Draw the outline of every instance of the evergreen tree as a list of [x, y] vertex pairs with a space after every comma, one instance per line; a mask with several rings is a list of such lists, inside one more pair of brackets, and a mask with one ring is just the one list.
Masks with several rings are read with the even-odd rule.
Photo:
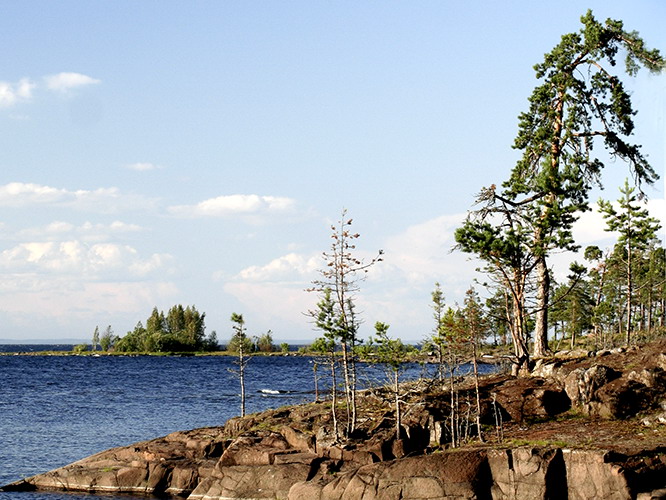
[[176, 352], [185, 351], [208, 350], [211, 345], [205, 338], [205, 313], [201, 313], [193, 306], [174, 305], [169, 310], [166, 316], [163, 312], [154, 307], [145, 327], [139, 322], [133, 331], [127, 335], [132, 338], [123, 339], [117, 346], [118, 350], [125, 352], [137, 351], [152, 352]]
[[273, 344], [272, 330], [268, 330], [267, 332], [259, 337], [257, 341], [257, 348], [259, 352], [270, 352], [274, 351], [275, 346]]
[[585, 249], [584, 256], [586, 260], [597, 265], [588, 270], [590, 289], [594, 291], [594, 303], [592, 311], [591, 320], [595, 342], [595, 346], [605, 348], [610, 346], [605, 334], [607, 329], [605, 327], [608, 314], [607, 309], [603, 303], [605, 287], [607, 276], [607, 259], [599, 247], [595, 246], [590, 246]]
[[564, 326], [563, 331], [569, 334], [571, 350], [575, 347], [576, 340], [583, 332], [589, 329], [593, 326], [592, 322], [594, 307], [594, 300], [590, 292], [589, 285], [587, 281], [575, 278], [565, 285], [562, 285], [555, 290], [553, 301], [553, 319], [561, 322]]
[[621, 259], [625, 266], [626, 328], [626, 344], [629, 345], [633, 328], [632, 321], [634, 298], [636, 258], [640, 258], [640, 253], [648, 248], [651, 242], [655, 240], [657, 232], [661, 227], [657, 219], [649, 216], [649, 212], [645, 206], [640, 204], [634, 188], [630, 187], [627, 179], [620, 191], [623, 196], [619, 200], [617, 210], [610, 202], [599, 200], [600, 211], [607, 223], [606, 231], [614, 231], [619, 233], [617, 248], [623, 251]]
[[530, 238], [529, 213], [524, 206], [518, 206], [496, 196], [494, 185], [489, 189], [483, 189], [476, 199], [483, 206], [478, 210], [469, 212], [464, 224], [454, 232], [457, 248], [465, 252], [474, 254], [487, 263], [484, 270], [489, 278], [506, 293], [505, 305], [506, 315], [513, 343], [515, 359], [512, 372], [516, 374], [529, 371], [529, 356], [528, 343], [529, 337], [527, 300], [530, 289], [529, 278], [536, 265], [536, 258], [529, 245]]
[[92, 337], [92, 351], [96, 351], [100, 341], [100, 337], [99, 328], [100, 327], [96, 326]]
[[485, 300], [486, 322], [493, 339], [493, 345], [508, 345], [508, 339], [510, 334], [508, 326], [507, 314], [507, 303], [508, 299], [506, 290], [502, 287], [494, 288], [494, 293]]
[[664, 60], [658, 50], [648, 50], [636, 32], [625, 31], [622, 21], [608, 19], [605, 23], [599, 23], [589, 10], [581, 19], [583, 26], [579, 32], [564, 35], [560, 43], [535, 67], [536, 75], [542, 82], [531, 94], [529, 110], [520, 115], [519, 131], [513, 147], [524, 153], [514, 168], [509, 181], [505, 183], [505, 197], [516, 204], [528, 204], [533, 225], [531, 247], [536, 259], [537, 293], [535, 355], [543, 355], [547, 350], [547, 320], [550, 273], [545, 259], [552, 249], [577, 249], [570, 230], [580, 211], [588, 210], [588, 194], [593, 184], [598, 183], [604, 163], [593, 151], [596, 139], [601, 139], [610, 154], [627, 162], [639, 182], [652, 183], [659, 177], [642, 154], [639, 146], [628, 141], [634, 130], [632, 101], [615, 69], [617, 53], [621, 49], [626, 52], [625, 69], [627, 75], [634, 77], [642, 65], [654, 73], [664, 69]]
[[370, 340], [370, 344], [374, 344], [372, 350], [376, 356], [375, 359], [386, 366], [395, 408], [395, 423], [396, 439], [401, 439], [401, 423], [402, 425], [401, 406], [400, 375], [404, 368], [404, 363], [406, 362], [409, 350], [400, 339], [393, 339], [388, 336], [389, 325], [381, 322], [375, 322], [375, 332], [376, 336]]
[[115, 339], [111, 325], [108, 325], [104, 332], [100, 338], [100, 346], [103, 351], [108, 352], [111, 347], [113, 346]]
[[443, 382], [444, 376], [444, 356], [445, 338], [443, 328], [443, 317], [445, 309], [445, 301], [443, 292], [442, 292], [440, 282], [435, 282], [435, 288], [431, 294], [433, 314], [433, 318], [435, 321], [435, 325], [429, 339], [433, 346], [437, 357], [438, 369], [438, 379]]
[[205, 341], [205, 350], [208, 351], [218, 351], [220, 348], [218, 341], [217, 334], [215, 330], [213, 330], [208, 336]]
[[[664, 60], [658, 50], [648, 50], [637, 32], [626, 32], [621, 21], [609, 20], [600, 24], [589, 11], [581, 19], [583, 26], [579, 32], [564, 35], [558, 45], [535, 67], [537, 79], [542, 80], [530, 97], [528, 110], [519, 116], [519, 131], [513, 147], [524, 152], [500, 193], [494, 186], [484, 190], [478, 200], [487, 205], [466, 221], [456, 240], [463, 250], [473, 253], [492, 263], [491, 270], [502, 274], [512, 300], [511, 330], [520, 365], [527, 366], [522, 344], [525, 336], [519, 316], [526, 313], [522, 285], [533, 270], [536, 275], [535, 339], [534, 346], [535, 356], [547, 353], [548, 300], [551, 279], [546, 259], [553, 249], [577, 249], [570, 231], [580, 212], [588, 210], [588, 196], [592, 186], [599, 183], [604, 163], [592, 150], [599, 139], [611, 155], [626, 160], [638, 182], [654, 183], [658, 176], [641, 153], [640, 146], [628, 142], [634, 128], [631, 100], [619, 77], [613, 73], [619, 49], [626, 52], [625, 69], [633, 77], [642, 65], [655, 73], [664, 69]], [[501, 242], [493, 248], [489, 240], [500, 237]], [[487, 213], [496, 217], [487, 219]]]
[[[337, 413], [337, 381], [336, 358], [335, 350], [336, 348], [336, 341], [330, 336], [325, 333], [323, 337], [317, 337], [309, 349], [323, 358], [329, 369], [331, 384], [331, 419], [333, 427], [332, 431], [336, 443], [339, 439], [340, 435]], [[314, 374], [315, 380], [315, 385], [317, 387], [316, 370]]]
[[463, 313], [464, 329], [466, 333], [468, 341], [472, 348], [472, 353], [473, 373], [475, 385], [476, 413], [475, 417], [478, 437], [481, 442], [483, 438], [481, 423], [481, 402], [479, 384], [478, 355], [478, 348], [480, 343], [485, 336], [487, 331], [487, 326], [480, 303], [479, 298], [473, 287], [470, 287], [467, 291], [465, 296]]
[[232, 313], [231, 318], [233, 333], [233, 338], [238, 339], [238, 358], [237, 363], [238, 369], [233, 372], [237, 374], [240, 384], [240, 403], [241, 417], [245, 416], [246, 403], [245, 380], [245, 369], [249, 358], [247, 357], [246, 346], [247, 335], [246, 334], [245, 322], [242, 314]]
[[[377, 256], [367, 263], [355, 255], [356, 241], [361, 234], [351, 232], [352, 219], [347, 217], [347, 210], [343, 209], [337, 224], [331, 226], [333, 241], [329, 251], [323, 253], [325, 267], [319, 271], [321, 278], [313, 282], [313, 287], [308, 291], [314, 291], [324, 295], [328, 293], [332, 304], [335, 341], [339, 343], [341, 349], [345, 387], [345, 400], [348, 413], [346, 430], [348, 436], [355, 430], [357, 417], [356, 402], [356, 367], [354, 355], [355, 349], [360, 340], [358, 333], [360, 320], [355, 311], [356, 295], [360, 289], [360, 281], [364, 278], [370, 267], [381, 261], [382, 250]], [[319, 316], [319, 311], [309, 311], [309, 315], [315, 318]]]

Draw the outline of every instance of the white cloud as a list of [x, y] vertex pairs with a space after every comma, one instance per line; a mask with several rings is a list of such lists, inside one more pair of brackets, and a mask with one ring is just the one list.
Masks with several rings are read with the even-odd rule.
[[159, 270], [167, 270], [172, 258], [169, 254], [153, 254], [148, 259], [140, 257], [136, 249], [127, 245], [108, 243], [87, 244], [77, 240], [56, 242], [26, 242], [0, 252], [0, 272], [13, 273], [24, 273], [28, 272], [62, 274], [76, 274], [77, 280], [98, 279], [105, 276], [122, 277], [142, 277]]
[[[35, 91], [40, 88], [55, 92], [65, 93], [72, 89], [84, 86], [101, 83], [102, 81], [80, 73], [70, 72], [62, 72], [57, 74], [46, 76], [42, 78], [43, 84], [36, 83], [33, 79], [26, 77], [14, 82], [0, 81], [0, 107], [9, 108], [21, 102], [27, 102], [31, 100]], [[15, 115], [15, 117], [21, 117], [21, 115]]]
[[159, 169], [163, 168], [162, 166], [158, 165], [148, 162], [137, 162], [130, 164], [126, 165], [125, 167], [131, 170], [142, 171], [147, 171]]
[[170, 207], [169, 211], [175, 215], [190, 217], [199, 217], [203, 216], [220, 217], [239, 215], [246, 216], [258, 216], [279, 213], [288, 213], [294, 210], [296, 204], [293, 199], [282, 197], [236, 194], [232, 195], [221, 196], [205, 200], [195, 205], [183, 205]]
[[63, 72], [53, 75], [45, 76], [44, 79], [47, 89], [59, 92], [65, 92], [71, 89], [84, 86], [101, 83], [101, 81], [80, 73], [70, 72]]
[[75, 228], [73, 224], [61, 221], [54, 221], [45, 227], [45, 232], [51, 234], [59, 234], [68, 233], [72, 232]]
[[80, 225], [75, 225], [71, 223], [63, 221], [54, 221], [44, 226], [27, 228], [19, 231], [14, 231], [11, 236], [7, 235], [5, 239], [10, 239], [20, 241], [30, 240], [51, 241], [56, 241], [67, 238], [76, 238], [87, 242], [108, 240], [115, 235], [140, 232], [144, 229], [139, 225], [127, 223], [120, 221], [115, 221], [109, 224], [86, 222]]
[[0, 81], [0, 107], [10, 107], [19, 102], [31, 99], [33, 90], [37, 86], [34, 82], [28, 78], [24, 78], [15, 83]]
[[[583, 213], [573, 227], [573, 235], [576, 243], [581, 249], [577, 252], [571, 252], [553, 253], [549, 261], [555, 272], [555, 277], [560, 280], [565, 280], [568, 273], [569, 264], [574, 260], [584, 264], [583, 250], [588, 246], [595, 245], [603, 250], [612, 248], [617, 241], [618, 236], [617, 232], [609, 232], [605, 230], [607, 223], [598, 211], [598, 203], [593, 203], [591, 211]], [[646, 205], [651, 217], [655, 217], [659, 220], [662, 227], [657, 237], [661, 239], [662, 243], [666, 242], [666, 199], [650, 199]], [[619, 208], [618, 202], [614, 202], [613, 207]]]
[[60, 206], [103, 213], [112, 213], [124, 210], [151, 208], [155, 202], [138, 196], [122, 194], [117, 188], [100, 188], [93, 190], [78, 190], [74, 191], [31, 183], [15, 182], [0, 186], [0, 206], [19, 208], [41, 205], [46, 206]]
[[[598, 210], [598, 203], [593, 203], [590, 211], [583, 213], [573, 227], [573, 233], [575, 241], [583, 248], [590, 245], [595, 244], [601, 246], [606, 245], [613, 245], [617, 238], [617, 233], [610, 232], [606, 231], [607, 223]], [[659, 219], [662, 228], [660, 237], [663, 237], [666, 226], [666, 199], [651, 199], [642, 207], [648, 209], [650, 216]], [[613, 202], [613, 206], [619, 210], [619, 203]]]
[[[431, 330], [430, 295], [436, 281], [442, 282], [448, 303], [462, 302], [465, 291], [474, 283], [476, 264], [465, 254], [458, 252], [450, 253], [454, 243], [453, 233], [465, 216], [457, 214], [442, 216], [410, 227], [387, 238], [383, 247], [385, 251], [384, 261], [373, 266], [360, 286], [357, 302], [358, 310], [367, 324], [362, 329], [362, 337], [369, 335], [375, 320], [390, 323], [394, 334], [408, 341], [419, 341]], [[320, 253], [310, 255], [291, 253], [274, 259], [264, 265], [251, 266], [242, 270], [224, 285], [225, 291], [236, 298], [247, 312], [266, 321], [264, 328], [271, 328], [270, 319], [288, 324], [292, 331], [308, 331], [312, 329], [303, 313], [315, 307], [317, 295], [305, 291], [318, 276], [317, 270], [325, 265]], [[367, 262], [376, 254], [360, 250], [356, 253]], [[285, 335], [279, 331], [275, 335]]]
[[242, 281], [267, 282], [301, 282], [311, 280], [316, 274], [316, 270], [321, 266], [322, 262], [320, 256], [306, 256], [293, 253], [275, 259], [263, 266], [251, 266], [240, 271], [235, 279]]
[[96, 325], [103, 327], [111, 323], [115, 333], [122, 336], [128, 329], [132, 329], [138, 320], [146, 317], [156, 304], [168, 303], [178, 295], [178, 290], [174, 283], [162, 280], [152, 281], [112, 281], [90, 282], [73, 281], [69, 276], [48, 276], [32, 273], [17, 273], [3, 276], [0, 286], [0, 294], [3, 317], [8, 323], [29, 331], [32, 337], [53, 338], [55, 327], [67, 332], [67, 336], [85, 339], [89, 339]]
[[114, 221], [109, 226], [110, 230], [118, 232], [137, 232], [142, 230], [141, 226], [134, 224], [128, 224], [121, 221]]
[[0, 187], [0, 206], [5, 206], [22, 207], [27, 205], [53, 203], [61, 200], [68, 193], [64, 190], [30, 183], [13, 182]]
[[473, 271], [476, 265], [469, 262], [469, 255], [457, 251], [452, 253], [455, 242], [454, 235], [455, 229], [461, 225], [464, 219], [465, 214], [454, 214], [441, 216], [410, 227], [398, 234], [388, 238], [385, 247], [385, 260], [387, 264], [397, 269], [403, 279], [412, 284], [434, 283], [436, 281], [455, 283], [458, 287], [463, 283], [469, 286], [469, 276]]
[[[282, 338], [288, 337], [296, 331], [302, 331], [308, 320], [303, 314], [314, 307], [315, 295], [306, 293], [303, 287], [298, 284], [287, 285], [283, 283], [256, 283], [235, 281], [225, 284], [224, 291], [237, 299], [243, 306], [243, 310], [247, 312], [247, 318], [252, 317], [255, 322], [252, 326], [253, 330], [262, 330], [273, 329], [276, 335]], [[274, 326], [279, 323], [286, 331], [276, 331]]]

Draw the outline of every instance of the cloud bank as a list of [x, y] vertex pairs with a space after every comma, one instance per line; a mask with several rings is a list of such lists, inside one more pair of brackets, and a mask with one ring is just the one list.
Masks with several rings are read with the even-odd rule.
[[0, 186], [0, 207], [23, 208], [38, 206], [57, 206], [89, 211], [99, 213], [110, 213], [135, 209], [147, 209], [153, 207], [156, 202], [139, 196], [122, 194], [117, 188], [100, 188], [93, 190], [70, 190], [31, 183], [13, 182]]
[[97, 279], [103, 276], [113, 277], [124, 274], [128, 277], [143, 277], [155, 271], [167, 268], [173, 257], [168, 254], [154, 254], [147, 258], [141, 258], [137, 250], [131, 246], [112, 243], [87, 244], [76, 240], [58, 242], [46, 241], [25, 242], [0, 252], [0, 270], [8, 273], [75, 274], [80, 279]]

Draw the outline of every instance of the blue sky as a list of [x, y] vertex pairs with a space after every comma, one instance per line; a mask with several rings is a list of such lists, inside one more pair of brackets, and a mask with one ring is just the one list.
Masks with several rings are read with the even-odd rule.
[[[361, 236], [357, 249], [368, 258], [383, 248], [386, 260], [369, 273], [358, 298], [368, 336], [375, 321], [390, 323], [392, 335], [417, 342], [431, 331], [430, 291], [439, 280], [450, 305], [460, 300], [476, 275], [466, 255], [451, 254], [452, 234], [482, 186], [503, 182], [518, 156], [511, 148], [518, 119], [536, 82], [532, 68], [566, 33], [579, 30], [579, 17], [590, 7], [598, 19], [621, 18], [629, 30], [638, 30], [650, 46], [666, 51], [666, 3], [661, 1], [509, 2], [137, 1], [25, 1], [3, 2], [0, 29], [4, 49], [0, 79], [0, 339], [90, 339], [96, 324], [122, 336], [155, 307], [165, 310], [175, 304], [196, 305], [221, 340], [229, 339], [231, 312], [243, 313], [251, 335], [271, 329], [276, 340], [311, 341], [317, 334], [303, 313], [316, 304], [316, 297], [304, 291], [322, 266], [321, 253], [329, 247], [329, 225], [347, 207]], [[652, 213], [664, 219], [665, 110], [666, 77], [643, 72], [629, 83], [638, 112], [636, 138], [663, 179], [648, 191]], [[586, 214], [577, 228], [580, 244], [613, 244], [594, 214]], [[609, 164], [604, 174], [605, 191], [594, 195], [614, 200], [628, 171], [624, 164]], [[570, 256], [558, 256], [553, 263], [563, 269]]]

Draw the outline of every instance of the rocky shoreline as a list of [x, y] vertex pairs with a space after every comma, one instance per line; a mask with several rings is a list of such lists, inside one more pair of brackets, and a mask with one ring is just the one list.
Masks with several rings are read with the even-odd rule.
[[[381, 499], [530, 499], [543, 498], [596, 499], [637, 499], [666, 498], [666, 340], [637, 349], [555, 358], [539, 362], [531, 377], [513, 378], [502, 374], [484, 378], [481, 385], [486, 440], [480, 443], [472, 433], [464, 447], [450, 448], [448, 431], [449, 395], [437, 384], [414, 388], [408, 401], [401, 439], [395, 439], [392, 413], [383, 402], [381, 390], [362, 394], [363, 407], [358, 432], [342, 443], [334, 441], [330, 428], [330, 407], [327, 402], [293, 406], [229, 420], [224, 426], [172, 433], [165, 437], [108, 450], [61, 468], [5, 486], [3, 490], [53, 490], [77, 492], [183, 496], [192, 500], [254, 499], [322, 500]], [[462, 387], [459, 394], [462, 401], [471, 389]], [[501, 415], [501, 430], [496, 416]]]

